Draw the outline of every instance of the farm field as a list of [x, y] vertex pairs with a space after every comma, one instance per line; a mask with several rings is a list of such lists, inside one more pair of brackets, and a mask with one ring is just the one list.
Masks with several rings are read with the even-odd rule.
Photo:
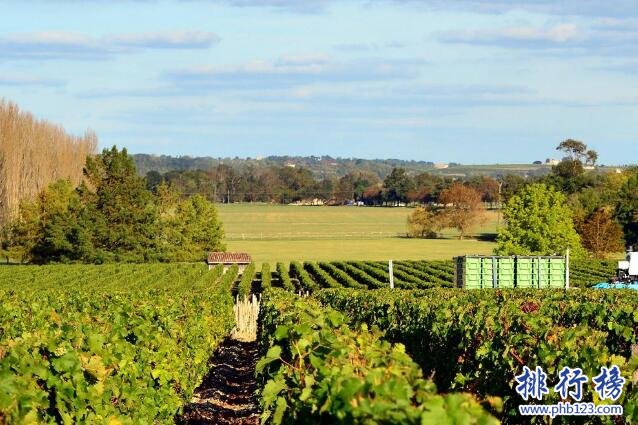
[[0, 423], [169, 423], [183, 404], [190, 399], [194, 389], [208, 368], [207, 362], [211, 352], [231, 330], [233, 323], [231, 288], [235, 278], [221, 279], [221, 268], [211, 271], [201, 264], [157, 264], [151, 265], [63, 266], [0, 266]]
[[[602, 364], [615, 364], [624, 376], [636, 376], [638, 359], [632, 348], [636, 342], [638, 293], [630, 290], [603, 290], [583, 289], [611, 274], [614, 262], [588, 261], [573, 262], [572, 285], [581, 289], [561, 290], [545, 289], [483, 290], [464, 290], [452, 288], [453, 264], [449, 261], [404, 261], [395, 263], [395, 287], [403, 289], [388, 290], [387, 264], [377, 262], [292, 263], [289, 268], [278, 263], [275, 273], [262, 274], [264, 308], [268, 309], [263, 326], [280, 336], [276, 339], [265, 337], [273, 350], [281, 348], [293, 355], [282, 357], [282, 364], [270, 376], [301, 380], [316, 378], [298, 374], [286, 365], [302, 363], [313, 351], [304, 349], [309, 343], [332, 348], [335, 333], [339, 339], [340, 329], [329, 329], [331, 337], [322, 336], [326, 325], [308, 324], [298, 317], [291, 321], [291, 309], [300, 309], [321, 323], [325, 320], [319, 310], [332, 314], [336, 311], [346, 316], [337, 316], [337, 323], [348, 323], [350, 328], [378, 329], [387, 341], [403, 344], [408, 354], [422, 369], [424, 376], [432, 376], [437, 389], [455, 397], [468, 390], [476, 397], [497, 403], [487, 411], [508, 422], [519, 423], [517, 407], [523, 400], [513, 389], [516, 385], [514, 378], [524, 365], [535, 364], [548, 372], [548, 383], [556, 385], [554, 376], [563, 364], [576, 364], [589, 376], [595, 376]], [[627, 385], [622, 399], [616, 401], [624, 407], [628, 423], [635, 421], [638, 390], [635, 383]], [[341, 352], [359, 351], [363, 335], [355, 334], [346, 346], [338, 346]], [[285, 399], [302, 412], [305, 407], [294, 388], [283, 388], [294, 396]], [[475, 410], [463, 423], [477, 423], [480, 412]], [[583, 400], [598, 400], [592, 389], [586, 388]], [[294, 293], [311, 292], [311, 298], [301, 301]], [[548, 397], [553, 403], [561, 400], [554, 394]], [[587, 417], [582, 423], [599, 423]], [[335, 397], [334, 403], [347, 401]]]
[[[563, 360], [580, 366], [589, 376], [610, 355], [625, 376], [632, 376], [637, 364], [631, 353], [636, 340], [638, 294], [633, 291], [578, 289], [463, 290], [452, 288], [453, 266], [451, 261], [402, 261], [395, 262], [395, 291], [388, 290], [387, 263], [370, 261], [302, 262], [250, 265], [240, 279], [236, 266], [223, 273], [221, 266], [210, 271], [200, 264], [8, 266], [0, 267], [0, 412], [0, 423], [47, 422], [66, 417], [70, 422], [115, 423], [172, 423], [176, 414], [198, 419], [197, 403], [189, 403], [203, 378], [209, 389], [227, 368], [216, 369], [209, 359], [219, 346], [221, 361], [232, 364], [244, 349], [255, 362], [241, 362], [241, 368], [256, 368], [257, 380], [250, 372], [242, 378], [246, 388], [259, 388], [258, 382], [268, 383], [256, 396], [250, 415], [256, 421], [259, 408], [270, 422], [277, 406], [286, 403], [284, 414], [290, 424], [310, 413], [312, 403], [331, 403], [323, 419], [345, 414], [393, 423], [434, 423], [444, 417], [466, 418], [461, 423], [497, 424], [499, 418], [513, 416], [518, 399], [510, 386], [524, 364], [539, 364], [552, 374]], [[262, 292], [261, 335], [256, 343], [233, 342], [227, 338], [233, 326], [232, 296]], [[572, 279], [573, 285], [583, 289], [609, 275], [613, 262], [573, 262]], [[630, 419], [638, 398], [636, 384], [628, 384], [620, 401]], [[351, 365], [350, 351], [354, 348], [366, 359], [356, 371], [348, 367], [335, 376], [333, 365]], [[322, 389], [343, 381], [362, 382], [348, 393], [327, 392]], [[372, 410], [347, 403], [350, 397], [371, 397], [380, 409]], [[419, 393], [417, 404], [412, 398], [396, 404], [396, 385]], [[386, 376], [388, 386], [376, 386], [374, 376]], [[288, 367], [308, 360], [310, 353], [313, 357], [304, 369]], [[300, 379], [309, 383], [304, 389], [290, 384]], [[434, 417], [429, 405], [441, 406]], [[298, 291], [308, 292], [309, 297], [299, 298]], [[585, 392], [585, 400], [591, 400], [592, 392]], [[537, 343], [551, 333], [547, 343]], [[314, 345], [330, 349], [314, 351]]]
[[[290, 263], [288, 272], [285, 264], [278, 262], [277, 267], [278, 278], [274, 285], [293, 291], [309, 291], [328, 288], [347, 287], [362, 289], [372, 289], [387, 288], [389, 284], [388, 263], [380, 261], [344, 261], [326, 262], [305, 262], [297, 261]], [[394, 262], [394, 277], [395, 287], [401, 289], [427, 289], [437, 287], [446, 287], [450, 288], [454, 286], [454, 264], [451, 260], [435, 261], [416, 261], [404, 260]], [[614, 273], [615, 264], [611, 261], [588, 260], [571, 262], [570, 271], [570, 287], [585, 289], [595, 284], [606, 280]], [[289, 276], [295, 282], [290, 282]], [[296, 286], [291, 287], [291, 283]]]
[[494, 243], [472, 240], [436, 240], [396, 238], [388, 239], [333, 239], [317, 241], [308, 240], [288, 241], [283, 240], [261, 241], [226, 241], [228, 251], [245, 251], [250, 253], [254, 261], [258, 263], [269, 262], [288, 262], [296, 260], [307, 261], [323, 261], [352, 260], [382, 261], [391, 259], [430, 260], [437, 260], [450, 259], [459, 253], [476, 254], [491, 254], [494, 247]]
[[[458, 240], [454, 231], [450, 229], [443, 232], [443, 239], [405, 239], [407, 218], [413, 208], [300, 206], [290, 206], [259, 204], [218, 204], [217, 208], [226, 233], [227, 250], [250, 252], [256, 262], [288, 262], [296, 260], [310, 261], [411, 259], [450, 259], [455, 255], [492, 253], [494, 243], [474, 239]], [[487, 211], [485, 223], [477, 228], [477, 236], [494, 234], [496, 230], [497, 216], [495, 211]]]

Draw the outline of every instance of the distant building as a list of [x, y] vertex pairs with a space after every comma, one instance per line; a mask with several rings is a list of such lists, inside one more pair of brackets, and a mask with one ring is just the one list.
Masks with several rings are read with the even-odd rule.
[[449, 168], [449, 164], [445, 163], [435, 163], [434, 166], [435, 169], [445, 169]]
[[549, 158], [545, 160], [545, 164], [547, 165], [554, 166], [559, 164], [560, 162], [559, 160], [555, 159], [549, 159]]
[[318, 206], [325, 205], [325, 202], [321, 199], [316, 198], [312, 199], [304, 199], [290, 203], [289, 205], [294, 205], [313, 206]]
[[296, 166], [296, 164], [288, 162], [284, 164], [286, 167], [292, 168], [295, 168]]
[[209, 270], [220, 264], [222, 264], [224, 268], [224, 272], [234, 265], [238, 265], [239, 269], [239, 273], [242, 274], [245, 269], [252, 261], [250, 255], [246, 253], [234, 252], [210, 252], [207, 259], [207, 263], [209, 267]]

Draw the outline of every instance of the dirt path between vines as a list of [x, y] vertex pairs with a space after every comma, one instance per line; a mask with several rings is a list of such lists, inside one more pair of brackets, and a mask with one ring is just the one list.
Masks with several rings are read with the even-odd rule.
[[201, 384], [196, 390], [192, 402], [185, 406], [183, 415], [177, 422], [181, 424], [203, 425], [214, 424], [224, 425], [251, 424], [260, 424], [259, 417], [260, 413], [258, 400], [256, 395], [257, 385], [255, 377], [255, 365], [258, 359], [257, 342], [244, 342], [228, 337], [217, 349], [212, 360], [213, 366]]

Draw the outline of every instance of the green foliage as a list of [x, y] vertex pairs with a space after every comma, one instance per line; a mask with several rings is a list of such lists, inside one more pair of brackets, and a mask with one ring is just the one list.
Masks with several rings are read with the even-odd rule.
[[277, 177], [282, 186], [281, 193], [282, 198], [281, 203], [293, 202], [301, 200], [308, 196], [306, 192], [307, 188], [312, 187], [314, 182], [311, 172], [304, 168], [283, 167], [277, 169]]
[[219, 284], [220, 286], [227, 287], [232, 287], [238, 276], [239, 272], [239, 267], [235, 264], [228, 268], [221, 278]]
[[414, 210], [407, 218], [408, 231], [407, 233], [409, 237], [428, 238], [432, 239], [437, 238], [438, 232], [444, 227], [440, 216], [436, 214], [436, 212], [433, 208], [418, 206]]
[[102, 154], [95, 157], [88, 157], [85, 169], [86, 178], [95, 190], [83, 190], [86, 203], [90, 204], [89, 211], [91, 210], [93, 242], [96, 250], [102, 251], [109, 260], [140, 262], [156, 259], [157, 253], [155, 243], [156, 225], [159, 216], [151, 193], [146, 189], [144, 179], [137, 175], [134, 162], [125, 149], [119, 150], [115, 147], [103, 150]]
[[238, 295], [240, 299], [243, 299], [249, 297], [251, 292], [252, 287], [252, 283], [256, 273], [256, 267], [254, 263], [250, 263], [246, 268], [243, 273], [240, 281], [238, 287]]
[[390, 174], [385, 179], [383, 184], [387, 192], [386, 197], [388, 201], [397, 203], [402, 202], [407, 203], [408, 199], [408, 193], [413, 189], [414, 183], [408, 175], [405, 169], [401, 168], [394, 168]]
[[554, 186], [562, 192], [568, 194], [578, 194], [593, 188], [598, 191], [600, 183], [596, 175], [590, 172], [585, 171], [580, 161], [565, 159], [552, 168], [552, 173], [544, 179], [542, 181], [551, 186]]
[[101, 263], [112, 262], [188, 261], [201, 261], [208, 251], [225, 249], [222, 243], [223, 233], [214, 205], [200, 196], [194, 196], [181, 201], [163, 185], [158, 186], [157, 197], [146, 189], [144, 180], [136, 174], [134, 163], [125, 148], [121, 151], [114, 147], [94, 157], [88, 157], [85, 169], [85, 182], [75, 189], [69, 181], [58, 181], [43, 190], [35, 200], [21, 204], [19, 217], [3, 232], [5, 249], [21, 253], [24, 259], [34, 263], [69, 262]]
[[304, 269], [308, 271], [314, 281], [320, 286], [324, 288], [335, 288], [340, 287], [343, 285], [335, 279], [328, 273], [320, 267], [317, 263], [311, 262], [304, 262]]
[[209, 272], [203, 265], [127, 265], [73, 266], [15, 266], [0, 268], [0, 419], [0, 423], [109, 423], [114, 424], [171, 423], [183, 404], [190, 401], [195, 388], [206, 372], [211, 351], [231, 329], [234, 323], [230, 285], [214, 285], [219, 276], [220, 269]]
[[559, 164], [553, 166], [552, 171], [555, 175], [565, 180], [573, 180], [584, 174], [584, 170], [582, 162], [578, 160], [566, 158], [562, 160]]
[[370, 187], [379, 183], [379, 177], [372, 172], [357, 170], [359, 171], [350, 171], [338, 180], [333, 195], [337, 203], [344, 203], [353, 200], [358, 201], [362, 200], [364, 192]]
[[295, 292], [296, 288], [293, 282], [291, 281], [288, 269], [284, 263], [278, 262], [276, 265], [276, 270], [279, 277], [279, 282], [281, 287], [288, 291]]
[[500, 255], [545, 255], [562, 254], [569, 248], [575, 258], [584, 255], [584, 251], [580, 243], [580, 239], [574, 228], [571, 211], [567, 205], [565, 196], [551, 187], [541, 184], [533, 184], [524, 187], [520, 192], [510, 198], [503, 210], [503, 215], [507, 225], [500, 229], [497, 240], [498, 244], [495, 252]]
[[[380, 287], [382, 287], [389, 284], [389, 274], [388, 269], [380, 266], [379, 264], [370, 262], [359, 262], [350, 262], [346, 263], [360, 270], [376, 279], [380, 283]], [[395, 284], [400, 286], [405, 283], [399, 279], [395, 275]]]
[[346, 287], [357, 288], [367, 288], [367, 286], [350, 277], [350, 275], [334, 265], [330, 263], [324, 262], [317, 263], [320, 268], [326, 272], [333, 278], [342, 285]]
[[265, 292], [262, 308], [262, 321], [267, 332], [263, 332], [266, 354], [259, 362], [256, 369], [268, 379], [261, 394], [264, 423], [279, 424], [411, 424], [434, 423], [461, 424], [494, 424], [499, 423], [487, 414], [473, 397], [467, 394], [437, 395], [435, 385], [423, 378], [421, 371], [405, 352], [402, 345], [389, 343], [381, 339], [382, 335], [376, 328], [370, 331], [364, 326], [352, 331], [347, 325], [345, 316], [330, 309], [322, 309], [315, 301], [299, 299], [281, 292]]
[[584, 260], [583, 259], [570, 261], [570, 287], [585, 288], [589, 288], [597, 283], [608, 281], [610, 277], [615, 276], [616, 272], [617, 262], [609, 260], [600, 260], [590, 259]]
[[529, 182], [525, 178], [519, 175], [515, 174], [508, 173], [499, 179], [502, 185], [501, 188], [501, 194], [502, 202], [506, 202], [515, 194]]
[[[319, 263], [307, 262], [303, 264], [293, 261], [290, 265], [289, 277], [297, 279], [304, 291], [313, 292], [323, 288], [337, 288], [349, 285], [354, 288], [369, 289], [384, 289], [389, 287], [388, 265], [384, 262], [341, 262]], [[455, 287], [454, 276], [454, 263], [450, 260], [438, 261], [397, 261], [393, 262], [395, 289], [413, 289], [450, 288]], [[615, 274], [616, 262], [611, 260], [587, 259], [570, 259], [570, 287], [588, 288], [599, 282], [606, 281]], [[264, 289], [271, 286], [269, 282], [265, 284], [262, 277], [262, 285]], [[287, 290], [294, 292], [296, 289], [293, 283]], [[263, 267], [270, 269], [269, 263], [264, 263]], [[285, 270], [285, 266], [282, 262], [280, 268]]]
[[580, 162], [585, 161], [586, 164], [595, 165], [598, 158], [597, 152], [593, 150], [587, 150], [587, 145], [580, 141], [572, 139], [566, 139], [559, 144], [556, 149], [565, 152], [568, 156], [563, 160], [567, 159], [574, 160]]
[[415, 288], [426, 289], [432, 287], [452, 287], [454, 275], [451, 267], [449, 268], [445, 266], [441, 269], [440, 262], [406, 261], [408, 262], [399, 262], [395, 263], [395, 268], [399, 271], [418, 278], [419, 281]]
[[164, 179], [162, 175], [157, 171], [153, 170], [148, 172], [147, 172], [145, 177], [146, 187], [151, 192], [155, 193], [160, 185], [164, 183]]
[[552, 167], [552, 173], [546, 180], [552, 185], [561, 189], [561, 191], [572, 194], [585, 190], [589, 187], [593, 186], [597, 183], [594, 174], [585, 172], [584, 164], [594, 166], [598, 158], [597, 152], [593, 150], [587, 150], [587, 146], [582, 142], [571, 139], [567, 139], [560, 143], [556, 149], [564, 152], [568, 155], [563, 158], [560, 163]]
[[21, 203], [20, 208], [21, 213], [10, 229], [11, 237], [10, 243], [15, 247], [21, 247], [26, 258], [41, 263], [46, 258], [50, 258], [54, 261], [62, 261], [82, 254], [85, 248], [86, 240], [83, 230], [76, 223], [80, 200], [79, 196], [68, 180], [61, 180], [52, 184], [40, 193], [35, 200]]
[[364, 285], [370, 289], [379, 288], [383, 287], [387, 285], [380, 281], [375, 277], [369, 274], [364, 271], [353, 266], [352, 264], [343, 262], [333, 262], [334, 265], [342, 270], [350, 276], [356, 281]]
[[196, 195], [177, 202], [173, 214], [165, 214], [161, 217], [159, 225], [163, 243], [159, 250], [168, 261], [194, 262], [206, 257], [207, 253], [213, 251], [224, 251], [225, 247], [222, 242], [223, 238], [223, 231], [215, 206], [200, 195]]
[[[548, 383], [550, 387], [557, 383], [557, 372], [564, 366], [579, 367], [590, 376], [597, 375], [600, 366], [616, 364], [629, 379], [619, 403], [624, 405], [627, 411], [638, 402], [638, 386], [629, 383], [636, 372], [636, 355], [632, 353], [632, 345], [636, 343], [638, 293], [627, 290], [571, 290], [567, 291], [549, 290], [468, 291], [451, 289], [435, 289], [424, 291], [357, 291], [341, 289], [322, 291], [316, 296], [322, 303], [342, 311], [356, 324], [363, 323], [385, 329], [388, 340], [405, 344], [408, 352], [422, 367], [427, 377], [432, 373], [437, 387], [444, 391], [469, 391], [483, 397], [494, 395], [504, 398], [506, 416], [519, 416], [515, 407], [523, 401], [514, 391], [514, 377], [522, 371], [523, 366], [541, 366], [549, 374]], [[599, 402], [588, 388], [583, 400]], [[546, 396], [548, 402], [559, 402], [555, 393]], [[635, 411], [629, 422], [638, 419]]]
[[616, 217], [622, 226], [625, 234], [625, 238], [628, 244], [638, 244], [638, 169], [634, 169], [627, 181], [622, 187], [619, 194], [619, 200], [616, 209]]
[[296, 277], [299, 281], [303, 288], [307, 291], [314, 291], [320, 289], [320, 286], [317, 284], [300, 262], [290, 262], [290, 275]]
[[270, 265], [269, 263], [264, 263], [262, 264], [261, 275], [261, 286], [263, 289], [270, 288], [272, 284], [271, 283], [271, 278], [272, 280]]

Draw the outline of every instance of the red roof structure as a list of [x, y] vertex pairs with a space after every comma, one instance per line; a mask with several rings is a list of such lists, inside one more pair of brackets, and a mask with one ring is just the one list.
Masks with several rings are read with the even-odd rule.
[[231, 252], [210, 252], [208, 256], [207, 263], [210, 264], [251, 264], [252, 260], [249, 254], [245, 253]]

